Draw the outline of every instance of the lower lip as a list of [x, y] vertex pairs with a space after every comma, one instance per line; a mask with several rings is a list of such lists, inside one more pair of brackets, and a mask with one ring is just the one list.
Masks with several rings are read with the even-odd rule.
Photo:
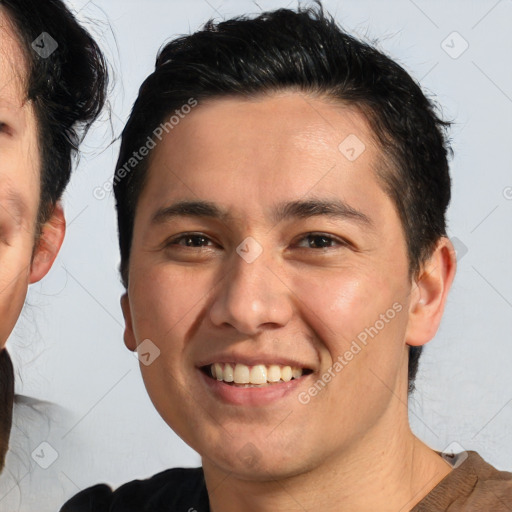
[[249, 406], [260, 406], [267, 405], [282, 399], [291, 394], [299, 395], [298, 387], [303, 385], [305, 380], [310, 376], [306, 375], [297, 379], [293, 379], [288, 382], [278, 383], [260, 387], [244, 387], [227, 384], [222, 381], [218, 381], [208, 376], [203, 371], [198, 370], [209, 391], [218, 399], [225, 403], [232, 405]]

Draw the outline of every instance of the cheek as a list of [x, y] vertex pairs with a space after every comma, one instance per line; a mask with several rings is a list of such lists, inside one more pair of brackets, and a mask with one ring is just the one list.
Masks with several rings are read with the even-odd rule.
[[341, 358], [344, 369], [346, 374], [353, 374], [353, 378], [360, 380], [365, 378], [370, 370], [382, 371], [387, 380], [392, 380], [400, 365], [401, 355], [404, 349], [404, 338], [407, 321], [405, 295], [397, 283], [367, 271], [363, 273], [347, 273], [340, 272], [338, 276], [329, 275], [328, 279], [297, 279], [294, 286], [303, 305], [302, 310], [306, 322], [319, 338], [321, 349], [324, 353], [323, 363], [325, 371]]
[[193, 423], [198, 421], [197, 407], [189, 391], [190, 368], [187, 355], [188, 341], [204, 305], [205, 295], [210, 287], [207, 280], [202, 278], [198, 271], [181, 268], [175, 272], [166, 272], [156, 266], [149, 266], [141, 270], [139, 279], [130, 272], [130, 297], [134, 335], [138, 343], [149, 338], [159, 350], [158, 357], [148, 365], [140, 364], [143, 381], [151, 401], [161, 416], [185, 442], [192, 443], [191, 432], [200, 431], [203, 425]]
[[308, 323], [315, 326], [315, 330], [322, 333], [322, 337], [332, 349], [342, 349], [344, 344], [349, 341], [368, 325], [374, 322], [380, 311], [390, 306], [382, 285], [380, 286], [381, 292], [375, 293], [380, 284], [375, 283], [370, 275], [362, 272], [341, 271], [335, 274], [331, 273], [317, 276], [297, 277], [293, 286], [302, 303], [304, 304], [303, 313], [308, 316]]
[[317, 279], [296, 287], [303, 305], [301, 310], [305, 322], [314, 332], [319, 341], [318, 345], [322, 362], [322, 369], [318, 377], [298, 399], [310, 417], [320, 418], [325, 442], [343, 445], [350, 442], [357, 433], [365, 431], [377, 422], [391, 404], [403, 371], [405, 352], [404, 335], [407, 322], [407, 307], [403, 304], [404, 296], [397, 287], [369, 275], [331, 277], [323, 283]]
[[145, 267], [139, 267], [140, 271], [136, 275], [130, 270], [130, 299], [132, 307], [134, 333], [138, 342], [149, 337], [157, 346], [167, 349], [176, 347], [176, 343], [169, 340], [182, 340], [204, 302], [207, 298], [208, 292], [213, 286], [213, 281], [204, 275], [196, 269], [181, 267], [175, 272], [167, 271], [162, 265], [149, 265]]
[[28, 287], [30, 267], [30, 257], [22, 258], [15, 254], [2, 254], [0, 257], [0, 316], [1, 320], [0, 327], [0, 347], [3, 347], [16, 323], [23, 306]]

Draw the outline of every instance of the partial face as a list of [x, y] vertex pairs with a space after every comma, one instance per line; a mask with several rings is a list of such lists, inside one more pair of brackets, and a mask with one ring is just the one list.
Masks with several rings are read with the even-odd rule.
[[348, 454], [364, 436], [374, 436], [407, 414], [402, 401], [407, 401], [407, 332], [411, 286], [404, 233], [392, 202], [377, 182], [375, 170], [382, 158], [364, 119], [356, 110], [292, 92], [254, 100], [223, 99], [200, 105], [176, 126], [153, 152], [147, 182], [138, 203], [129, 271], [129, 290], [122, 303], [127, 323], [125, 341], [131, 349], [142, 342], [142, 373], [151, 399], [166, 422], [203, 457], [203, 464], [254, 479], [299, 474]]
[[10, 24], [4, 12], [0, 8], [0, 319], [0, 348], [3, 347], [20, 313], [30, 280], [31, 266], [40, 189], [39, 184], [39, 168], [40, 162], [38, 150], [36, 121], [32, 105], [24, 100], [25, 94], [23, 80], [26, 74], [23, 54]]

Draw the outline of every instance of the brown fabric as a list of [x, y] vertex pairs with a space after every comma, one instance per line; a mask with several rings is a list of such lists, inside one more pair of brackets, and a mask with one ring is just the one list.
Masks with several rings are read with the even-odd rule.
[[487, 463], [475, 452], [467, 452], [468, 458], [453, 470], [419, 503], [410, 512], [512, 512], [512, 473], [499, 471]]

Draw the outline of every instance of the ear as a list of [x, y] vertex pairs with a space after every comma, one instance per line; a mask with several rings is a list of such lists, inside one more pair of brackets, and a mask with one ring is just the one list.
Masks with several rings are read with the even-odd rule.
[[126, 346], [129, 350], [134, 351], [136, 350], [137, 346], [133, 328], [131, 313], [130, 304], [128, 293], [124, 293], [121, 298], [121, 307], [125, 321], [124, 340]]
[[62, 206], [60, 203], [57, 203], [49, 220], [43, 225], [41, 234], [37, 242], [31, 264], [30, 276], [29, 283], [31, 284], [39, 281], [48, 273], [56, 258], [64, 239], [66, 228], [66, 223]]
[[409, 309], [409, 320], [405, 340], [409, 346], [420, 346], [425, 344], [434, 337], [440, 324], [448, 294], [456, 272], [456, 252], [450, 240], [443, 236], [438, 242], [430, 258], [423, 265], [417, 278], [412, 286], [411, 299]]

